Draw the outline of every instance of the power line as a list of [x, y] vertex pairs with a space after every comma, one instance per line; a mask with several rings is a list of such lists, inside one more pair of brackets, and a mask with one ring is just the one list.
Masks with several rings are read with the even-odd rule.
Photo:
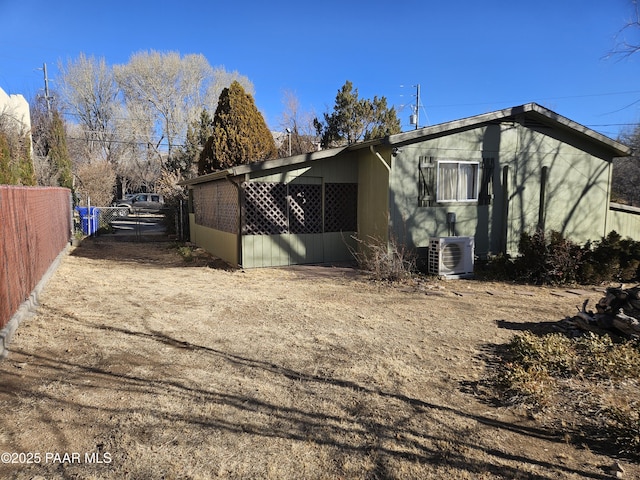
[[[545, 97], [534, 99], [539, 101], [568, 99], [575, 98], [583, 98], [607, 96], [631, 94], [640, 94], [640, 90], [632, 90], [634, 91], [612, 92], [591, 94], [575, 95], [552, 97]], [[506, 101], [493, 101], [474, 103], [451, 104], [429, 105], [430, 108], [440, 108], [455, 107], [468, 106], [489, 105], [499, 103], [518, 103], [513, 101]]]

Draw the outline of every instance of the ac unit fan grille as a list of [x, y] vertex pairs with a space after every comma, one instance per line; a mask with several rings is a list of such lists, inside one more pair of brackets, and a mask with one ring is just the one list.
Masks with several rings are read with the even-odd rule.
[[455, 243], [451, 243], [443, 246], [441, 257], [442, 264], [447, 268], [453, 270], [459, 266], [463, 256], [463, 252], [459, 245]]

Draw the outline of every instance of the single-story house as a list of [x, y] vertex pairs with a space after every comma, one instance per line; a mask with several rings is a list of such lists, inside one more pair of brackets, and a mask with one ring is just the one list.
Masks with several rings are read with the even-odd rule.
[[501, 252], [516, 254], [521, 233], [532, 233], [538, 228], [558, 231], [578, 243], [606, 235], [611, 184], [612, 158], [630, 155], [630, 148], [539, 105], [531, 103], [347, 146], [229, 168], [183, 182], [189, 191], [191, 241], [228, 262], [246, 267], [339, 262], [353, 259], [352, 253], [360, 243], [353, 240], [391, 242], [421, 251], [435, 248], [434, 239], [471, 238], [475, 255], [482, 257]]

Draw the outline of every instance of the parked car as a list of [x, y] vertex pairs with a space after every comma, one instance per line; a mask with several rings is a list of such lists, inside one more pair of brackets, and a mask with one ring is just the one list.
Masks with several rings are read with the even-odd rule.
[[133, 211], [156, 213], [161, 211], [164, 207], [164, 200], [162, 195], [154, 193], [142, 193], [131, 195], [128, 199], [125, 194], [125, 199], [118, 200], [115, 204], [116, 207], [122, 207], [118, 212], [120, 216], [125, 216], [135, 212]]

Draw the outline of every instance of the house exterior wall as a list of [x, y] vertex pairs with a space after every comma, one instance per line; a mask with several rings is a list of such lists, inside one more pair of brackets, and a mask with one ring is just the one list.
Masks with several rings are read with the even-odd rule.
[[[606, 224], [610, 194], [611, 158], [590, 143], [583, 142], [561, 131], [520, 127], [518, 147], [512, 171], [512, 183], [509, 187], [509, 222], [510, 252], [516, 252], [519, 237], [522, 232], [532, 233], [538, 225], [546, 231], [556, 231], [575, 242], [582, 243], [607, 235]], [[541, 194], [542, 179], [546, 180]]]
[[[364, 149], [356, 152], [358, 164], [358, 237], [363, 242], [378, 241], [385, 242], [389, 241], [389, 171], [376, 154], [370, 150]], [[376, 147], [376, 151], [388, 165], [390, 165], [391, 155], [391, 150], [387, 148]]]
[[0, 115], [4, 115], [15, 122], [14, 127], [20, 132], [24, 132], [31, 136], [31, 132], [30, 111], [28, 101], [20, 94], [8, 95], [4, 90], [0, 88]]
[[242, 240], [243, 259], [242, 266], [246, 268], [294, 265], [301, 264], [330, 263], [348, 262], [353, 260], [352, 250], [356, 248], [355, 241], [350, 237], [355, 232], [331, 232], [320, 234], [306, 234], [258, 235], [243, 235]]
[[239, 223], [240, 209], [239, 187], [224, 178], [213, 181], [196, 185], [191, 188], [189, 194], [189, 203], [190, 213], [189, 217], [191, 241], [216, 256], [234, 265], [238, 265], [241, 261], [240, 254], [240, 227]]
[[[353, 261], [352, 249], [356, 247], [353, 238], [354, 231], [336, 232], [323, 231], [315, 233], [242, 234], [242, 265], [246, 268], [301, 264]], [[355, 184], [358, 180], [358, 165], [347, 156], [339, 155], [337, 157], [314, 161], [300, 167], [283, 167], [249, 174], [245, 181], [252, 183], [265, 183], [291, 185], [319, 185], [324, 195], [326, 184], [350, 183]], [[324, 209], [326, 199], [322, 197], [322, 205]], [[324, 219], [324, 210], [319, 213]]]
[[[427, 247], [429, 237], [454, 235], [475, 237], [476, 254], [482, 256], [503, 251], [516, 255], [521, 232], [533, 233], [539, 226], [546, 231], [557, 230], [578, 243], [604, 235], [609, 193], [609, 179], [611, 164], [602, 152], [593, 150], [591, 145], [541, 125], [528, 126], [519, 122], [503, 122], [485, 125], [412, 144], [400, 146], [394, 159], [390, 182], [390, 199], [391, 225], [394, 236], [405, 239], [407, 244], [414, 247]], [[439, 160], [472, 161], [491, 171], [488, 204], [480, 202], [433, 203], [429, 206], [419, 206], [420, 186], [419, 161], [428, 159], [436, 165]], [[447, 212], [456, 215], [455, 232], [447, 222]], [[485, 163], [483, 159], [491, 159], [492, 169]]]
[[238, 235], [196, 224], [194, 213], [189, 213], [190, 233], [190, 238], [193, 243], [225, 261], [233, 265], [239, 265]]
[[608, 213], [606, 232], [615, 231], [624, 238], [630, 238], [636, 241], [640, 241], [640, 208], [614, 204], [612, 204]]

